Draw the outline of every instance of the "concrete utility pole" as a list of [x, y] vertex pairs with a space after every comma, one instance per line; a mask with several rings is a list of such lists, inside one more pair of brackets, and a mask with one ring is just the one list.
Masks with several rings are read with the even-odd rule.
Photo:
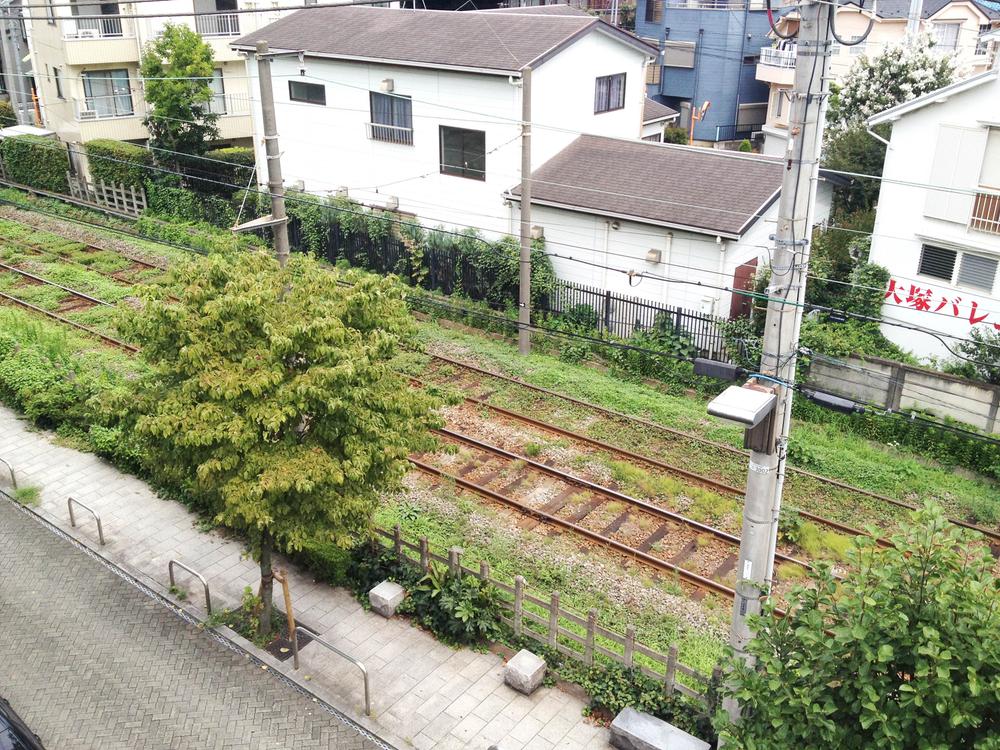
[[[775, 245], [771, 260], [771, 278], [761, 360], [761, 374], [788, 383], [794, 380], [808, 262], [827, 89], [827, 64], [830, 53], [829, 3], [816, 0], [804, 0], [800, 5], [800, 22], [794, 86], [792, 94], [786, 167], [780, 194]], [[750, 454], [730, 645], [742, 660], [751, 660], [744, 650], [752, 636], [746, 617], [760, 612], [762, 597], [771, 584], [792, 403], [793, 389], [763, 380], [762, 385], [774, 386], [778, 397], [773, 418], [750, 433]], [[725, 706], [732, 719], [739, 719], [738, 703], [729, 699]]]
[[908, 41], [912, 43], [918, 35], [922, 9], [923, 0], [910, 0], [910, 3], [907, 20], [906, 36]]
[[520, 355], [528, 355], [531, 350], [530, 315], [531, 305], [531, 246], [532, 242], [531, 215], [531, 74], [531, 67], [525, 67], [522, 71], [521, 177], [520, 226], [519, 299], [518, 324], [518, 347]]
[[271, 74], [271, 59], [267, 41], [257, 41], [256, 52], [268, 178], [268, 185], [271, 202], [271, 218], [276, 256], [280, 266], [284, 268], [288, 262], [290, 248], [284, 196], [284, 190], [277, 131]]

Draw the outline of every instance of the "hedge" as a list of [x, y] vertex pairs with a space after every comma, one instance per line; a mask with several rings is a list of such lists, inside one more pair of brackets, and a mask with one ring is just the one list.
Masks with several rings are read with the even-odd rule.
[[103, 180], [107, 184], [141, 187], [152, 174], [148, 167], [152, 166], [154, 161], [152, 152], [140, 146], [110, 139], [97, 139], [87, 143], [85, 147], [89, 162], [91, 178], [96, 182]]
[[0, 127], [6, 127], [16, 125], [17, 121], [13, 107], [9, 101], [4, 100], [0, 100]]
[[66, 174], [69, 167], [68, 155], [63, 144], [48, 138], [30, 135], [5, 138], [0, 144], [0, 152], [7, 178], [13, 182], [43, 190], [65, 194], [70, 193]]
[[229, 147], [206, 151], [205, 158], [226, 162], [233, 166], [225, 166], [220, 164], [208, 162], [203, 163], [216, 173], [215, 179], [234, 185], [246, 186], [250, 178], [255, 162], [255, 153], [253, 148], [247, 147]]

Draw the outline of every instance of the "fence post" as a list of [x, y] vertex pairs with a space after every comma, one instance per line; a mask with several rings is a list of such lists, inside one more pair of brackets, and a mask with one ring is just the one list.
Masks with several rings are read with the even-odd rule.
[[997, 428], [997, 423], [998, 411], [1000, 411], [1000, 388], [994, 388], [991, 405], [989, 409], [985, 431], [991, 434], [998, 431]]
[[625, 634], [624, 657], [624, 665], [627, 669], [633, 667], [634, 655], [635, 631], [635, 626], [630, 624], [626, 628]]
[[610, 290], [605, 291], [604, 310], [604, 329], [607, 333], [610, 329], [611, 303], [612, 295]]
[[489, 563], [485, 561], [480, 561], [480, 571], [479, 576], [480, 580], [484, 583], [488, 583], [490, 579], [490, 568]]
[[448, 564], [451, 572], [456, 575], [461, 575], [460, 560], [462, 549], [459, 547], [451, 547], [449, 550], [449, 560]]
[[676, 671], [678, 651], [676, 645], [671, 645], [669, 649], [665, 677], [665, 689], [668, 695], [674, 693], [674, 685], [676, 677]]
[[423, 572], [425, 573], [429, 572], [430, 567], [429, 544], [427, 536], [422, 536], [419, 541], [420, 553], [420, 565]]
[[548, 647], [556, 649], [559, 623], [560, 603], [560, 596], [559, 592], [552, 592], [551, 595], [549, 608], [548, 637]]
[[897, 364], [893, 368], [892, 374], [889, 381], [886, 397], [886, 408], [894, 411], [898, 411], [900, 407], [902, 392], [906, 374], [905, 370], [901, 364]]
[[525, 580], [521, 575], [516, 575], [514, 581], [514, 608], [513, 625], [515, 636], [522, 636], [523, 604], [523, 592]]
[[586, 637], [584, 656], [584, 663], [589, 666], [593, 664], [594, 658], [595, 629], [596, 627], [597, 613], [596, 609], [591, 608], [588, 613]]
[[393, 536], [394, 550], [398, 561], [403, 562], [403, 552], [401, 528], [399, 524], [396, 524], [393, 529]]

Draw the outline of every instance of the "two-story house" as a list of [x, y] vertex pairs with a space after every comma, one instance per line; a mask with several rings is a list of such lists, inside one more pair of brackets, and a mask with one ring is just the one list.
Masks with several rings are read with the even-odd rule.
[[[41, 0], [27, 0], [31, 15], [32, 63], [44, 124], [67, 143], [85, 143], [98, 137], [141, 142], [150, 136], [142, 122], [147, 112], [138, 70], [144, 46], [158, 36], [167, 23], [188, 24], [212, 45], [216, 67], [211, 85], [214, 93], [211, 109], [221, 115], [218, 124], [222, 142], [232, 145], [248, 145], [252, 134], [248, 89], [243, 58], [228, 46], [235, 37], [277, 20], [281, 12], [235, 13], [237, 9], [254, 8], [256, 4], [245, 0], [166, 0], [135, 5], [113, 3], [77, 2], [70, 7]], [[157, 13], [181, 13], [194, 11], [205, 15], [155, 17]], [[121, 18], [118, 14], [150, 16], [141, 19]]]
[[[992, 47], [987, 33], [1000, 26], [1000, 4], [991, 0], [924, 0], [918, 32], [928, 34], [935, 40], [935, 49], [942, 54], [954, 55], [958, 73], [963, 76], [973, 75], [989, 68]], [[853, 2], [840, 4], [835, 17], [838, 35], [846, 42], [863, 36], [870, 20], [875, 21], [871, 33], [863, 43], [847, 46], [834, 43], [827, 76], [835, 83], [841, 83], [859, 56], [875, 54], [889, 45], [902, 43], [906, 38], [909, 0], [880, 0], [861, 9]], [[767, 117], [763, 128], [764, 136], [763, 154], [782, 155], [786, 149], [789, 108], [788, 92], [792, 89], [797, 53], [795, 40], [777, 39], [760, 50], [760, 59], [756, 68], [756, 78], [769, 86]], [[776, 22], [776, 29], [783, 35], [795, 35], [800, 17], [794, 9], [783, 14]]]
[[1000, 67], [953, 84], [872, 117], [868, 125], [891, 124], [892, 132], [885, 162], [870, 255], [871, 261], [886, 266], [891, 274], [882, 317], [935, 331], [943, 339], [891, 325], [882, 326], [886, 336], [919, 355], [948, 357], [956, 342], [954, 337], [967, 338], [972, 328], [1000, 329], [1000, 76]]
[[770, 29], [763, 0], [637, 0], [636, 29], [637, 35], [663, 47], [661, 65], [650, 70], [648, 92], [651, 97], [681, 112], [679, 125], [689, 127], [692, 108], [699, 109], [709, 102], [705, 116], [694, 123], [694, 140], [713, 143], [742, 140], [760, 131], [765, 120], [768, 97], [767, 85], [756, 79], [755, 67], [761, 48], [770, 43], [767, 34]]
[[[531, 67], [531, 167], [541, 166], [582, 132], [639, 140], [644, 123], [646, 67], [658, 50], [593, 16], [543, 8], [501, 12], [418, 11], [356, 6], [299, 11], [231, 44], [234, 50], [251, 52], [259, 38], [277, 52], [304, 52], [273, 58], [272, 71], [283, 171], [287, 181], [315, 194], [344, 193], [368, 205], [390, 207], [416, 215], [425, 225], [474, 226], [496, 234], [509, 231], [504, 192], [520, 180], [523, 71]], [[257, 59], [250, 53], [246, 63], [252, 89], [257, 89]], [[258, 138], [258, 173], [266, 176], [263, 146]], [[257, 131], [262, 133], [259, 108], [252, 102]]]

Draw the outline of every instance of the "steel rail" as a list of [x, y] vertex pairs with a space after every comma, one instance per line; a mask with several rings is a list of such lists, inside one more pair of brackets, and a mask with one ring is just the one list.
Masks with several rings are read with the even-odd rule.
[[[632, 422], [686, 440], [695, 442], [745, 458], [749, 455], [741, 449], [666, 426], [642, 417], [627, 414], [527, 382], [523, 380], [442, 355], [427, 353], [430, 358], [490, 377], [517, 385], [526, 389], [628, 422]], [[789, 473], [799, 474], [856, 494], [875, 499], [908, 510], [919, 510], [916, 505], [867, 490], [798, 467], [788, 466]], [[978, 532], [995, 541], [1000, 542], [1000, 532], [974, 523], [950, 517], [949, 523]], [[714, 483], [721, 488], [728, 486], [704, 476], [699, 481]], [[527, 420], [532, 418], [518, 415], [514, 418]], [[640, 457], [651, 464], [655, 459]], [[502, 409], [483, 402], [487, 406], [496, 409]], [[742, 494], [744, 490], [729, 487]], [[581, 439], [593, 440], [581, 435]], [[619, 451], [628, 452], [624, 449], [614, 448]], [[513, 417], [517, 412], [509, 412]], [[846, 530], [852, 527], [842, 526]]]
[[113, 338], [94, 329], [22, 300], [0, 291], [0, 298], [51, 318], [59, 322], [85, 332], [99, 338], [106, 343], [134, 354], [140, 350], [136, 347]]
[[[524, 464], [558, 479], [606, 497], [608, 501], [622, 502], [661, 519], [692, 528], [696, 531], [706, 533], [738, 548], [741, 540], [738, 536], [618, 491], [603, 486], [527, 457], [444, 428], [440, 428], [434, 431], [448, 438], [474, 447], [480, 450], [515, 461], [523, 462]], [[807, 562], [777, 552], [776, 559], [798, 565], [808, 570], [813, 569]]]
[[113, 306], [112, 303], [107, 302], [44, 278], [18, 268], [0, 262], [0, 270], [15, 273], [44, 284], [58, 288], [69, 294], [86, 300], [98, 305], [107, 306]]

